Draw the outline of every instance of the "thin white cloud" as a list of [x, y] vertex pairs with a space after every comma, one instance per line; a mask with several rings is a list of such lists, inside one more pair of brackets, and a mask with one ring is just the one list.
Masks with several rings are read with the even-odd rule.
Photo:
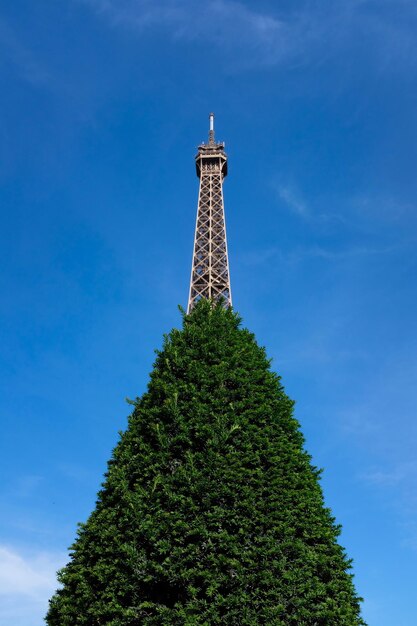
[[[414, 5], [404, 0], [396, 5], [397, 13], [402, 19], [392, 20], [389, 12], [380, 11], [380, 4], [370, 0], [352, 0], [342, 3], [335, 3], [328, 0], [317, 0], [300, 8], [288, 10], [262, 11], [244, 2], [235, 0], [207, 0], [204, 4], [188, 0], [75, 0], [89, 5], [114, 27], [122, 27], [140, 32], [152, 28], [164, 31], [171, 40], [199, 41], [211, 44], [216, 49], [221, 49], [224, 65], [230, 69], [244, 69], [263, 66], [316, 64], [335, 57], [335, 52], [346, 47], [360, 46], [367, 41], [367, 60], [377, 60], [381, 70], [388, 69], [400, 61], [408, 66], [415, 65], [415, 55], [411, 54], [417, 48], [411, 21], [416, 13]], [[386, 0], [385, 4], [394, 11], [394, 3]]]
[[27, 474], [17, 478], [14, 485], [12, 485], [13, 490], [14, 494], [19, 497], [24, 498], [32, 496], [36, 491], [39, 487], [43, 480], [42, 476], [34, 474]]
[[306, 203], [298, 191], [297, 191], [292, 187], [288, 185], [278, 185], [278, 193], [279, 197], [290, 210], [296, 214], [302, 217], [310, 217], [310, 211]]
[[354, 213], [356, 218], [376, 220], [387, 223], [393, 223], [403, 221], [415, 220], [417, 212], [415, 202], [405, 202], [395, 198], [382, 195], [373, 195], [365, 193], [359, 193], [350, 199], [349, 203], [351, 208], [352, 213]]
[[411, 460], [410, 462], [400, 463], [391, 469], [381, 468], [370, 470], [362, 475], [363, 480], [372, 484], [384, 487], [396, 487], [402, 484], [406, 484], [411, 481], [413, 484], [417, 483], [417, 462]]
[[36, 58], [32, 51], [25, 46], [19, 38], [16, 33], [5, 20], [0, 17], [0, 54], [3, 60], [13, 64], [18, 70], [21, 77], [26, 81], [34, 85], [42, 85], [49, 81], [49, 77], [48, 72]]
[[379, 467], [374, 468], [362, 473], [359, 477], [363, 482], [368, 483], [370, 487], [379, 492], [385, 500], [387, 505], [395, 510], [398, 517], [398, 523], [403, 535], [402, 545], [415, 551], [417, 550], [417, 526], [416, 522], [417, 508], [417, 462], [413, 459], [406, 461], [402, 461], [390, 466], [387, 461]]
[[417, 545], [417, 464], [415, 458], [415, 444], [417, 433], [415, 421], [415, 407], [417, 403], [417, 361], [412, 343], [408, 343], [396, 352], [391, 349], [382, 354], [374, 348], [374, 353], [369, 354], [373, 369], [368, 371], [365, 386], [357, 391], [352, 397], [355, 401], [350, 407], [340, 412], [336, 411], [334, 416], [341, 428], [341, 432], [353, 440], [366, 451], [369, 459], [369, 465], [359, 470], [357, 477], [373, 494], [377, 494], [387, 508], [394, 513], [403, 538], [403, 545], [414, 549]]
[[373, 246], [369, 245], [359, 246], [355, 245], [337, 249], [330, 249], [318, 245], [313, 246], [299, 247], [288, 253], [287, 257], [288, 263], [296, 263], [313, 258], [320, 258], [328, 261], [355, 259], [359, 257], [375, 256], [389, 254], [396, 251], [399, 247], [391, 246]]
[[391, 254], [398, 250], [398, 246], [376, 246], [368, 245], [358, 246], [356, 245], [330, 249], [320, 245], [312, 245], [310, 246], [297, 246], [292, 249], [285, 251], [277, 247], [272, 247], [264, 249], [246, 251], [241, 258], [241, 262], [249, 266], [263, 265], [269, 263], [273, 260], [277, 261], [288, 266], [296, 266], [299, 264], [312, 259], [320, 259], [331, 262], [338, 261], [342, 262], [367, 257]]
[[[317, 247], [306, 253], [309, 255], [326, 257], [357, 256], [363, 254], [377, 254], [394, 251], [409, 245], [413, 245], [415, 241], [413, 234], [417, 214], [415, 202], [367, 190], [361, 191], [349, 197], [328, 196], [324, 193], [314, 196], [307, 202], [299, 184], [278, 182], [271, 180], [271, 186], [277, 196], [279, 207], [285, 208], [309, 224], [327, 230], [354, 228], [355, 232], [360, 231], [375, 234], [376, 230], [390, 226], [392, 243], [384, 247], [368, 245], [351, 248], [347, 250], [331, 252]], [[406, 237], [400, 236], [402, 231], [406, 232]]]
[[39, 553], [32, 556], [24, 556], [11, 548], [4, 546], [0, 546], [0, 595], [14, 594], [33, 597], [37, 597], [39, 593], [43, 593], [52, 589], [55, 584], [57, 559], [46, 553]]
[[66, 555], [41, 551], [29, 554], [6, 545], [0, 545], [0, 626], [36, 626], [40, 624], [46, 612], [49, 598], [57, 587], [56, 574], [57, 570], [63, 566], [67, 559]]
[[196, 42], [208, 42], [216, 49], [221, 48], [224, 53], [238, 54], [233, 65], [246, 66], [275, 64], [293, 52], [295, 44], [294, 34], [285, 22], [271, 15], [250, 9], [242, 3], [231, 0], [210, 0], [202, 4], [183, 0], [156, 0], [152, 2], [145, 0], [126, 0], [119, 2], [111, 0], [80, 0], [90, 5], [100, 15], [108, 19], [112, 26], [121, 27], [140, 32], [150, 28], [166, 30], [172, 39]]

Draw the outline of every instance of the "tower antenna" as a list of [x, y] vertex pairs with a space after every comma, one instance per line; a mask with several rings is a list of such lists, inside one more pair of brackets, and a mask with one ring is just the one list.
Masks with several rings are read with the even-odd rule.
[[209, 144], [212, 145], [215, 143], [214, 126], [214, 113], [210, 113], [209, 116]]

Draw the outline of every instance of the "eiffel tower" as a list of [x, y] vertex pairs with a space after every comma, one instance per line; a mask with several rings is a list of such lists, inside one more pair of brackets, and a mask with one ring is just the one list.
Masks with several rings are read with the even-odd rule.
[[215, 301], [222, 298], [225, 306], [232, 306], [232, 300], [230, 282], [225, 219], [223, 195], [223, 181], [227, 173], [227, 157], [225, 153], [225, 144], [216, 142], [214, 132], [214, 113], [209, 115], [209, 136], [207, 144], [203, 143], [198, 147], [198, 152], [195, 159], [197, 173], [200, 183], [192, 265], [189, 296], [187, 314], [192, 309], [196, 302], [202, 298], [206, 298]]

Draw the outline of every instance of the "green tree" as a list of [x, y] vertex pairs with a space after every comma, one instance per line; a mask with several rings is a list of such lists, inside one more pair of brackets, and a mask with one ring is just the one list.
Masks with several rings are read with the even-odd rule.
[[170, 332], [156, 360], [147, 392], [137, 400], [127, 428], [114, 451], [95, 508], [87, 522], [81, 525], [67, 566], [58, 574], [62, 586], [53, 596], [46, 619], [48, 626], [202, 625], [351, 626], [364, 625], [350, 572], [351, 565], [337, 539], [340, 531], [323, 500], [318, 471], [311, 463], [298, 423], [293, 416], [293, 405], [251, 332], [240, 327], [240, 318], [232, 311], [202, 300], [183, 321], [183, 329]]

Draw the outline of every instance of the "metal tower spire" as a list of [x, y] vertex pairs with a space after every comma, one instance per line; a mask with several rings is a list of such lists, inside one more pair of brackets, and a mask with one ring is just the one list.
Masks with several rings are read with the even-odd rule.
[[223, 194], [223, 181], [227, 173], [227, 157], [224, 150], [225, 143], [215, 143], [214, 128], [214, 114], [210, 113], [209, 139], [208, 144], [202, 143], [198, 148], [198, 152], [196, 156], [196, 168], [200, 183], [192, 265], [189, 297], [187, 311], [190, 312], [196, 302], [202, 298], [217, 300], [222, 297], [226, 306], [231, 306], [232, 302], [230, 282]]

